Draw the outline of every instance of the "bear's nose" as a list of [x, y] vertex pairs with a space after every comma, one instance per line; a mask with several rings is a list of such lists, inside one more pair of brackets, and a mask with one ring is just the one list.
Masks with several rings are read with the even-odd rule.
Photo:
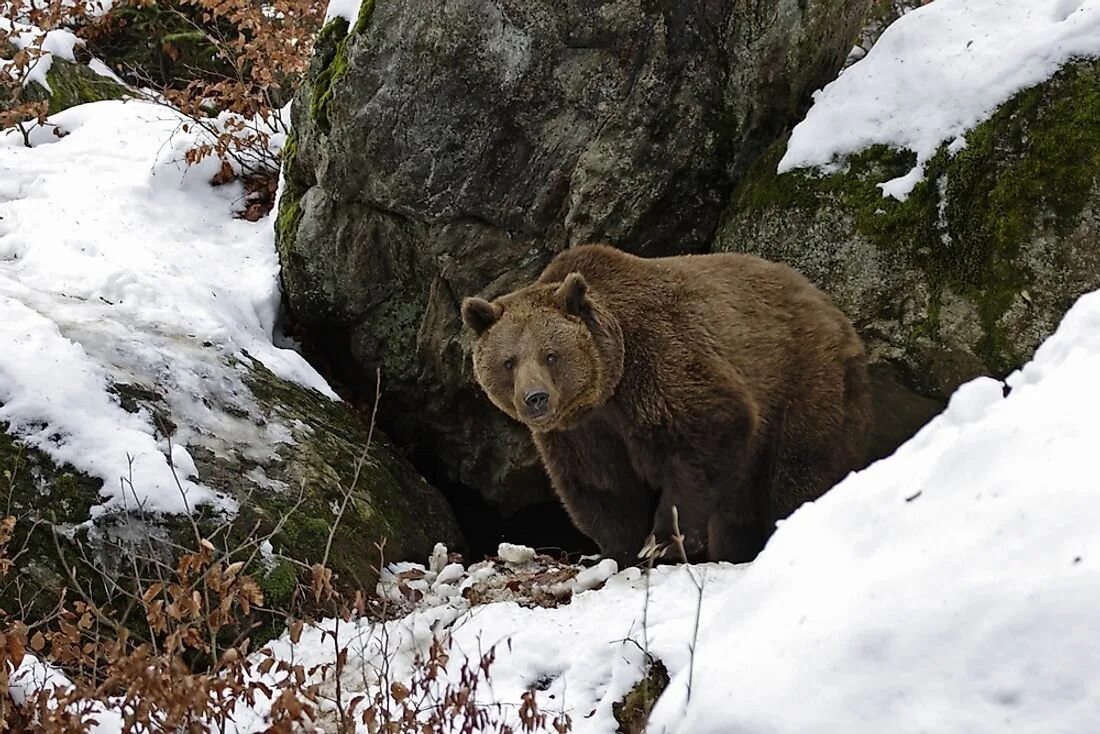
[[545, 413], [549, 405], [549, 393], [544, 390], [529, 390], [524, 395], [524, 403], [534, 417]]

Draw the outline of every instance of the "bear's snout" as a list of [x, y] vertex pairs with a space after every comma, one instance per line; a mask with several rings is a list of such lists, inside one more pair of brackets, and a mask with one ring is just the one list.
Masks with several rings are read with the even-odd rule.
[[532, 389], [525, 392], [523, 398], [524, 405], [529, 418], [537, 418], [543, 416], [548, 410], [550, 402], [550, 395], [546, 390], [540, 389]]

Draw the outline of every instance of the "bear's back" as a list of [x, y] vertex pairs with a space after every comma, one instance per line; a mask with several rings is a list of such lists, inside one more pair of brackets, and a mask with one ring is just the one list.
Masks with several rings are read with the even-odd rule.
[[864, 348], [850, 323], [828, 297], [794, 269], [747, 254], [727, 253], [651, 258], [641, 258], [604, 245], [583, 245], [562, 252], [549, 264], [538, 281], [543, 283], [561, 281], [571, 272], [581, 272], [597, 296], [615, 314], [623, 330], [628, 354], [642, 350], [652, 369], [661, 369], [660, 362], [680, 362], [700, 356], [718, 358], [733, 365], [763, 404], [764, 411], [783, 401], [791, 390], [805, 389], [804, 380], [814, 380], [821, 364], [862, 356]]

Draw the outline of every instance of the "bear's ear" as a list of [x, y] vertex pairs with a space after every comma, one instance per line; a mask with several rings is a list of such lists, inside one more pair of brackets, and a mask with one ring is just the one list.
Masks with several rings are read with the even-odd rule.
[[502, 311], [500, 307], [484, 299], [477, 297], [468, 297], [463, 300], [461, 310], [463, 322], [476, 334], [480, 336], [500, 318]]
[[573, 315], [580, 315], [586, 311], [588, 307], [587, 295], [588, 291], [588, 284], [582, 275], [578, 272], [571, 272], [556, 292], [556, 297], [567, 312]]

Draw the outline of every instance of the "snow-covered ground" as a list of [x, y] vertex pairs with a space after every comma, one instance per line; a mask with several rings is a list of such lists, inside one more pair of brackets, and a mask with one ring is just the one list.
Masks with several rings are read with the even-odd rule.
[[1100, 455], [1100, 292], [1083, 297], [1029, 364], [1006, 379], [1011, 391], [1005, 398], [1003, 383], [984, 377], [960, 387], [943, 414], [890, 457], [853, 476], [785, 522], [756, 562], [735, 581], [704, 623], [691, 701], [681, 672], [655, 712], [656, 731], [703, 732], [1030, 732], [1047, 734], [1095, 731], [1100, 718]]
[[272, 444], [289, 439], [290, 431], [276, 421], [260, 425], [249, 417], [250, 396], [241, 379], [245, 351], [280, 376], [332, 393], [297, 353], [273, 347], [272, 338], [279, 298], [278, 269], [270, 220], [252, 223], [233, 217], [244, 195], [240, 185], [209, 186], [219, 164], [213, 157], [189, 169], [182, 158], [200, 133], [181, 129], [182, 118], [169, 108], [139, 101], [95, 103], [68, 110], [50, 120], [67, 134], [59, 140], [49, 128], [35, 131], [35, 148], [24, 148], [18, 135], [0, 135], [0, 342], [0, 421], [27, 443], [104, 481], [105, 509], [141, 500], [149, 510], [182, 511], [185, 506], [168, 465], [168, 447], [148, 412], [128, 413], [111, 387], [117, 384], [136, 385], [164, 396], [179, 427], [171, 455], [192, 503], [222, 501], [201, 483], [184, 445], [203, 446], [216, 452], [253, 449], [266, 457]]
[[[425, 603], [416, 613], [386, 625], [363, 623], [341, 628], [340, 640], [352, 650], [347, 683], [353, 697], [387, 660], [395, 679], [410, 672], [413, 656], [426, 653], [433, 635], [454, 640], [448, 669], [455, 678], [463, 663], [496, 644], [496, 661], [483, 703], [515, 705], [524, 689], [540, 682], [537, 700], [545, 712], [568, 711], [577, 733], [610, 734], [616, 727], [610, 708], [642, 675], [644, 647], [675, 674], [651, 721], [650, 732], [748, 734], [974, 732], [1078, 733], [1092, 731], [1100, 718], [1100, 486], [1100, 390], [1100, 292], [1081, 298], [1033, 360], [1004, 383], [983, 377], [959, 388], [945, 412], [893, 455], [852, 476], [783, 523], [759, 558], [749, 566], [717, 564], [690, 567], [705, 588], [689, 698], [690, 645], [699, 594], [686, 566], [657, 568], [647, 584], [637, 568], [614, 575], [602, 589], [578, 593], [567, 607], [525, 609], [509, 601], [471, 608], [453, 591], [470, 582], [436, 563], [440, 575], [419, 580]], [[325, 659], [321, 630], [334, 628], [329, 621], [292, 645], [286, 637], [273, 645], [280, 656], [315, 663]]]
[[965, 133], [993, 114], [997, 107], [1018, 92], [1048, 79], [1072, 58], [1100, 56], [1100, 0], [937, 0], [903, 16], [888, 28], [866, 56], [818, 93], [806, 119], [795, 128], [778, 169], [780, 173], [799, 168], [818, 167], [833, 171], [842, 166], [844, 157], [878, 144], [914, 151], [918, 159], [915, 168], [903, 177], [882, 183], [883, 193], [903, 200], [923, 177], [924, 165], [945, 141], [956, 150], [965, 144]]

